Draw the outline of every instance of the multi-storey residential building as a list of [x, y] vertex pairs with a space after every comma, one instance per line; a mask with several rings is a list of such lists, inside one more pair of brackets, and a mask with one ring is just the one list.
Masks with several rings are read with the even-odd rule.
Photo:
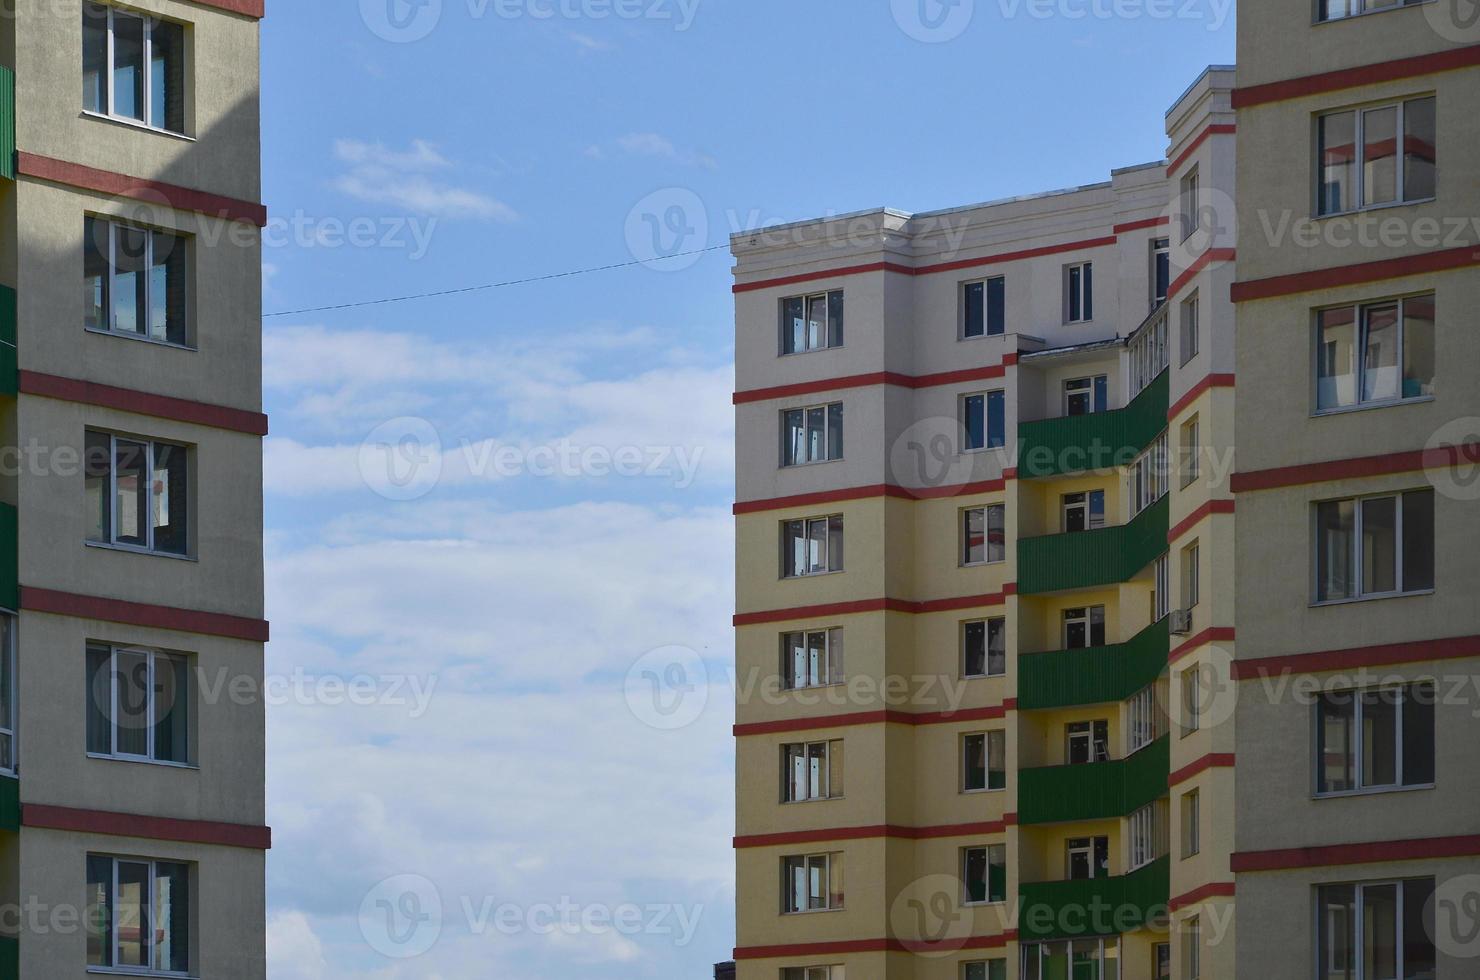
[[1238, 641], [1236, 869], [1239, 977], [1436, 978], [1454, 980], [1476, 976], [1480, 775], [1472, 752], [1480, 733], [1472, 681], [1480, 671], [1480, 562], [1472, 472], [1480, 429], [1480, 388], [1473, 382], [1480, 346], [1471, 321], [1480, 289], [1475, 92], [1480, 79], [1480, 30], [1466, 4], [1335, 2], [1303, 6], [1253, 0], [1239, 10], [1237, 107], [1239, 252], [1235, 299], [1238, 337], [1237, 595]]
[[737, 397], [737, 968], [740, 980], [999, 980], [1003, 978], [1232, 977], [1230, 830], [1210, 815], [1232, 808], [1232, 720], [1207, 715], [1231, 663], [1233, 505], [1215, 467], [1229, 465], [1233, 433], [1232, 226], [1216, 205], [1233, 194], [1232, 70], [1210, 68], [1167, 113], [1170, 161], [1116, 171], [1106, 184], [929, 214], [869, 211], [735, 236]]
[[259, 0], [132, 0], [126, 5], [79, 0], [17, 1], [0, 22], [0, 392], [0, 605], [5, 606], [0, 697], [0, 901], [5, 903], [0, 976], [39, 980], [113, 973], [255, 978], [264, 977], [264, 814], [263, 612], [260, 341]]

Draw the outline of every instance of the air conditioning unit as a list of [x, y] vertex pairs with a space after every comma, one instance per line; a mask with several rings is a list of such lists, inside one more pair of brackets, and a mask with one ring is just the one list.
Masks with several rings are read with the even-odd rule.
[[1192, 615], [1191, 610], [1178, 609], [1171, 612], [1170, 617], [1170, 633], [1177, 635], [1188, 635], [1192, 629]]

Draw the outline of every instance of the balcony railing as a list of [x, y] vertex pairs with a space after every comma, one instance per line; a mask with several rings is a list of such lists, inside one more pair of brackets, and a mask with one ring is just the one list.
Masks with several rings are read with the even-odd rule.
[[1020, 478], [1038, 478], [1126, 467], [1166, 429], [1169, 404], [1169, 372], [1164, 371], [1123, 409], [1020, 423], [1018, 474]]
[[1165, 497], [1145, 509], [1127, 524], [1088, 531], [1065, 533], [1023, 539], [1019, 542], [1018, 567], [1018, 590], [1020, 594], [1033, 594], [1122, 583], [1129, 580], [1166, 551], [1169, 526], [1169, 497]]
[[1165, 736], [1126, 758], [1108, 762], [1022, 769], [1019, 774], [1018, 820], [1020, 825], [1030, 825], [1121, 818], [1167, 794], [1167, 780], [1170, 769], [1170, 739]]
[[12, 69], [0, 66], [0, 176], [12, 180], [16, 178], [16, 100], [15, 76]]
[[1167, 914], [1170, 891], [1170, 858], [1165, 856], [1126, 875], [1083, 880], [1025, 883], [1020, 886], [1021, 912], [1019, 922], [1020, 941], [1115, 935], [1132, 931]]
[[1127, 642], [1100, 647], [1021, 655], [1019, 660], [1018, 710], [1044, 709], [1124, 701], [1154, 682], [1166, 668], [1170, 639], [1168, 619], [1164, 619], [1143, 630]]

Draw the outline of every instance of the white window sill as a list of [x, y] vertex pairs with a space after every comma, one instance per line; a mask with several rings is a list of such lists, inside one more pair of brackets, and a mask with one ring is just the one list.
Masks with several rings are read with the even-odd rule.
[[800, 916], [817, 915], [844, 911], [844, 907], [835, 907], [837, 908], [797, 910], [787, 910], [780, 913], [784, 916]]
[[1003, 673], [973, 674], [962, 674], [960, 679], [968, 681], [976, 680], [999, 679], [1007, 677], [1005, 670]]
[[981, 447], [969, 447], [960, 449], [957, 455], [975, 455], [991, 453], [1006, 448], [1005, 444], [990, 445]]
[[1337, 212], [1325, 213], [1319, 213], [1313, 216], [1313, 220], [1320, 221], [1335, 218], [1347, 218], [1369, 213], [1437, 202], [1436, 196], [1418, 199], [1387, 202]]
[[1408, 405], [1427, 403], [1435, 401], [1437, 396], [1431, 395], [1421, 395], [1412, 397], [1369, 402], [1348, 406], [1341, 406], [1323, 409], [1318, 408], [1310, 414], [1312, 418], [1319, 418], [1344, 415], [1361, 412], [1392, 408]]
[[795, 687], [783, 687], [782, 692], [790, 694], [822, 690], [847, 686], [845, 681], [824, 683]]
[[198, 558], [188, 555], [182, 555], [115, 543], [86, 541], [85, 547], [111, 551], [190, 562], [197, 562]]
[[824, 797], [792, 800], [783, 800], [780, 805], [790, 807], [811, 804], [833, 802], [839, 801], [846, 798], [842, 796]]
[[998, 793], [1006, 793], [1006, 786], [998, 788], [965, 789], [961, 790], [961, 795], [978, 795]]
[[964, 342], [984, 340], [1006, 336], [1005, 330], [1004, 332], [977, 334], [979, 335], [969, 335], [963, 334], [958, 337], [958, 341]]
[[197, 974], [149, 970], [141, 968], [111, 967], [87, 966], [86, 973], [114, 976], [182, 978], [186, 980], [193, 980]]
[[88, 752], [87, 758], [100, 761], [128, 763], [191, 771], [199, 771], [200, 767], [196, 764], [176, 762], [139, 757]]
[[843, 568], [838, 570], [800, 573], [789, 575], [783, 574], [780, 578], [781, 581], [793, 581], [818, 578], [835, 575], [843, 574]]
[[994, 906], [1003, 906], [1007, 904], [1004, 898], [999, 900], [990, 900], [977, 902], [967, 901], [963, 901], [960, 905], [964, 908], [982, 908]]
[[845, 344], [841, 344], [836, 346], [830, 346], [790, 352], [782, 351], [778, 357], [785, 358], [803, 356], [811, 354], [815, 354], [844, 349]]
[[843, 462], [844, 458], [842, 456], [832, 459], [812, 460], [789, 463], [782, 462], [779, 468], [783, 470], [790, 470], [825, 465], [831, 463]]
[[959, 567], [963, 568], [979, 568], [1006, 564], [1006, 558], [992, 560], [975, 562], [962, 562]]
[[1363, 788], [1352, 790], [1312, 793], [1312, 800], [1324, 800], [1354, 797], [1361, 797], [1427, 791], [1436, 789], [1436, 783], [1427, 783], [1402, 786], [1387, 786]]
[[1318, 608], [1340, 606], [1358, 603], [1434, 595], [1434, 589], [1407, 592], [1383, 593], [1346, 598], [1314, 601], [1309, 604], [1309, 608]]
[[172, 138], [189, 143], [198, 142], [195, 137], [154, 126], [139, 120], [106, 114], [84, 109], [80, 115], [84, 118], [121, 126], [132, 129]]
[[165, 340], [161, 340], [144, 335], [135, 334], [119, 331], [105, 330], [84, 326], [85, 333], [107, 337], [141, 342], [183, 351], [198, 352], [200, 348], [187, 344], [181, 344]]

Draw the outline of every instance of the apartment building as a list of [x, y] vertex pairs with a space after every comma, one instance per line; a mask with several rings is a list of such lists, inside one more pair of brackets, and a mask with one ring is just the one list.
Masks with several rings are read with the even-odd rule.
[[48, 980], [102, 973], [247, 978], [264, 977], [264, 864], [269, 838], [264, 811], [263, 612], [260, 337], [260, 202], [257, 0], [132, 0], [127, 5], [77, 0], [11, 0], [0, 23], [0, 412], [0, 604], [4, 607], [0, 686], [0, 977]]
[[1480, 553], [1470, 462], [1477, 458], [1480, 343], [1472, 327], [1480, 281], [1475, 215], [1480, 215], [1475, 92], [1480, 80], [1480, 30], [1461, 5], [1329, 1], [1305, 6], [1251, 0], [1239, 10], [1237, 113], [1238, 282], [1234, 291], [1238, 337], [1236, 606], [1238, 610], [1236, 875], [1239, 910], [1238, 974], [1272, 980], [1319, 977], [1468, 979], [1477, 973], [1480, 768], [1473, 761], [1480, 730], [1473, 679], [1480, 674]]
[[934, 213], [862, 212], [734, 236], [737, 387], [737, 965], [739, 980], [959, 980], [1232, 977], [1232, 830], [1213, 815], [1233, 808], [1233, 717], [1214, 717], [1233, 658], [1233, 508], [1226, 475], [1233, 439], [1233, 221], [1233, 70], [1212, 68], [1167, 112], [1168, 160], [1117, 171], [1104, 184]]

